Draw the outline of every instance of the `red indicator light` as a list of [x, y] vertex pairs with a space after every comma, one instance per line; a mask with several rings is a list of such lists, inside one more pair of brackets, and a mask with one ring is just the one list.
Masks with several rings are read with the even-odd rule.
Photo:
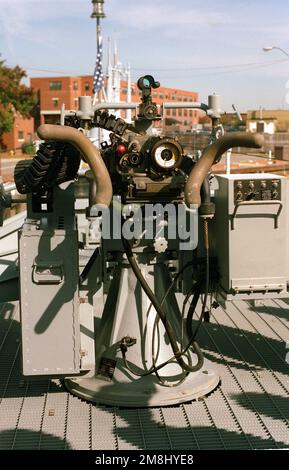
[[122, 155], [126, 153], [127, 150], [125, 145], [121, 144], [118, 145], [116, 150], [118, 154]]

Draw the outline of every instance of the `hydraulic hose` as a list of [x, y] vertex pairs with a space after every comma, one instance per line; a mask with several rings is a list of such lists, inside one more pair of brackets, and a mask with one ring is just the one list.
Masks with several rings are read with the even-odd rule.
[[185, 201], [188, 206], [193, 205], [201, 206], [201, 197], [200, 192], [202, 184], [212, 165], [218, 161], [224, 152], [231, 148], [241, 146], [251, 148], [261, 148], [264, 142], [263, 136], [259, 134], [251, 134], [244, 132], [235, 132], [224, 136], [214, 142], [205, 149], [201, 157], [191, 170], [185, 186]]
[[43, 140], [52, 140], [66, 142], [70, 143], [79, 150], [90, 167], [97, 186], [94, 204], [109, 206], [111, 202], [113, 193], [111, 179], [106, 167], [102, 159], [99, 151], [83, 133], [74, 128], [67, 126], [54, 125], [44, 124], [39, 127], [37, 131], [38, 136]]
[[195, 286], [195, 290], [192, 301], [189, 308], [187, 315], [186, 323], [186, 327], [188, 338], [192, 338], [194, 334], [192, 326], [193, 315], [194, 315], [202, 290], [202, 284], [203, 284], [200, 280]]
[[[142, 274], [135, 258], [132, 252], [131, 247], [129, 243], [126, 239], [122, 238], [123, 243], [126, 255], [132, 269], [136, 277], [144, 291], [148, 297], [160, 318], [163, 324], [169, 339], [173, 352], [174, 356], [176, 360], [183, 370], [190, 372], [195, 372], [201, 369], [204, 362], [204, 358], [201, 350], [197, 342], [193, 341], [191, 345], [193, 349], [197, 356], [197, 363], [193, 366], [186, 364], [182, 357], [182, 353], [178, 346], [173, 329], [168, 319], [164, 313], [161, 305], [153, 292], [150, 288]], [[162, 365], [156, 369], [158, 369], [164, 365]]]
[[215, 205], [212, 201], [211, 203], [210, 191], [210, 187], [209, 176], [207, 175], [204, 180], [201, 186], [200, 191], [201, 200], [201, 204], [199, 208], [199, 215], [203, 217], [213, 217], [215, 213]]
[[208, 204], [211, 202], [210, 193], [210, 189], [209, 176], [207, 175], [204, 180], [202, 185], [201, 186], [200, 194], [201, 196], [201, 200], [202, 204]]

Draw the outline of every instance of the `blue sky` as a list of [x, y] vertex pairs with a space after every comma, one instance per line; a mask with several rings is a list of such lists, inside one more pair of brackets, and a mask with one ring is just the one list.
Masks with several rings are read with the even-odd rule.
[[[275, 45], [289, 51], [289, 0], [263, 0], [198, 0], [105, 0], [104, 8], [107, 18], [102, 21], [105, 53], [107, 36], [116, 39], [122, 62], [131, 64], [134, 79], [145, 73], [153, 74], [162, 85], [198, 91], [203, 102], [209, 93], [216, 92], [221, 94], [224, 109], [229, 111], [233, 102], [240, 110], [264, 107], [289, 109], [285, 99], [289, 89], [289, 61], [279, 50], [263, 53], [262, 46]], [[74, 75], [92, 73], [95, 60], [95, 21], [89, 18], [92, 10], [91, 0], [0, 0], [0, 52], [9, 65], [19, 64], [25, 68], [30, 76]]]

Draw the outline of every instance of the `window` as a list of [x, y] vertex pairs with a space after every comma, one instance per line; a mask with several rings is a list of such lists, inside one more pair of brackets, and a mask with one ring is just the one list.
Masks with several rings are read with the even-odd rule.
[[77, 81], [73, 81], [73, 90], [76, 90], [74, 91], [78, 90], [78, 82]]
[[122, 89], [122, 94], [126, 95], [127, 93], [127, 89], [125, 88]]
[[171, 115], [171, 110], [169, 109], [166, 110], [166, 115], [169, 116]]
[[258, 133], [263, 133], [265, 128], [265, 123], [263, 122], [257, 122], [257, 129], [256, 129]]
[[49, 82], [49, 89], [52, 90], [61, 90], [62, 88], [62, 82], [60, 81], [53, 81]]
[[184, 109], [184, 116], [187, 117], [187, 109]]
[[23, 141], [24, 139], [24, 132], [22, 131], [18, 131], [18, 141]]
[[179, 117], [182, 116], [182, 109], [178, 109], [178, 115]]
[[193, 110], [190, 110], [189, 113], [189, 115], [192, 119], [193, 115]]
[[57, 98], [52, 98], [53, 106], [54, 108], [58, 108], [59, 104], [59, 99]]
[[88, 92], [90, 90], [90, 86], [89, 81], [88, 83], [86, 80], [85, 85], [84, 87], [86, 92]]
[[187, 97], [185, 95], [183, 98], [184, 103], [185, 102], [187, 102]]
[[187, 126], [188, 124], [187, 120], [184, 121], [184, 126]]
[[176, 109], [173, 109], [172, 111], [172, 115], [175, 116], [176, 116]]
[[193, 102], [193, 98], [191, 96], [189, 99], [190, 102]]

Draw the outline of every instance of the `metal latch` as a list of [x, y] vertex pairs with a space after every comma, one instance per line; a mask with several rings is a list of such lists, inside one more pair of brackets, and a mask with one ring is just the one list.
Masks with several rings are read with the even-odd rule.
[[32, 277], [34, 283], [39, 284], [59, 284], [63, 282], [64, 275], [63, 262], [59, 260], [52, 261], [48, 261], [42, 260], [44, 261], [35, 261], [33, 266], [33, 270]]

